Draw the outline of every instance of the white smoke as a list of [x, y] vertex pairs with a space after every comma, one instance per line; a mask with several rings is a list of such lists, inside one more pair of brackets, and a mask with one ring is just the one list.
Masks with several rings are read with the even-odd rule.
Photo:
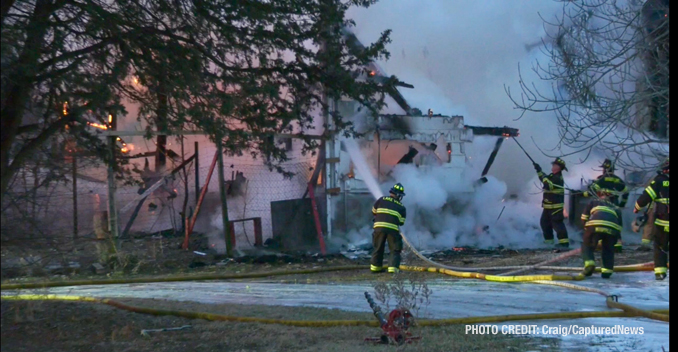
[[[407, 195], [402, 200], [408, 211], [407, 221], [403, 229], [409, 240], [419, 249], [440, 249], [458, 246], [471, 246], [484, 248], [501, 246], [517, 248], [526, 248], [539, 246], [541, 242], [538, 222], [540, 211], [538, 204], [528, 197], [528, 201], [506, 199], [507, 188], [505, 183], [490, 176], [487, 183], [478, 186], [474, 186], [478, 177], [471, 167], [462, 180], [451, 180], [446, 169], [442, 167], [419, 168], [411, 164], [399, 164], [393, 170], [393, 177], [405, 186]], [[357, 175], [364, 180], [369, 190], [375, 198], [381, 197], [392, 185], [388, 182], [378, 186], [367, 161], [354, 140], [345, 140], [344, 144], [356, 168]], [[370, 235], [369, 225], [350, 233], [345, 238], [352, 243], [364, 242]]]
[[[355, 34], [364, 42], [373, 41], [383, 29], [392, 29], [391, 59], [378, 63], [388, 75], [394, 74], [403, 81], [414, 85], [415, 89], [399, 89], [412, 107], [448, 115], [464, 115], [466, 125], [509, 126], [521, 130], [518, 139], [533, 159], [549, 174], [553, 158], [544, 155], [566, 155], [574, 151], [560, 144], [556, 114], [550, 113], [527, 113], [521, 119], [505, 91], [505, 87], [518, 94], [520, 79], [537, 91], [550, 92], [552, 83], [542, 81], [532, 69], [537, 61], [544, 67], [550, 64], [548, 57], [537, 48], [531, 50], [527, 47], [546, 38], [544, 19], [548, 20], [561, 12], [563, 4], [557, 1], [493, 1], [473, 2], [430, 0], [423, 6], [417, 2], [404, 0], [381, 1], [367, 9], [352, 9], [349, 14], [356, 22]], [[465, 180], [450, 180], [443, 168], [423, 169], [408, 165], [397, 165], [391, 174], [405, 186], [407, 195], [403, 201], [408, 210], [408, 221], [403, 229], [410, 240], [420, 249], [470, 245], [482, 247], [532, 247], [541, 245], [542, 236], [539, 224], [541, 209], [541, 184], [530, 160], [512, 140], [505, 140], [489, 172], [487, 183], [475, 189], [473, 184], [479, 177], [497, 139], [488, 137], [476, 137], [466, 152], [468, 158]], [[594, 150], [591, 154], [581, 153], [564, 156], [570, 171], [564, 172], [565, 187], [577, 189], [601, 173], [600, 164], [605, 157], [613, 157]], [[364, 149], [369, 170], [373, 173], [376, 157], [372, 149]], [[369, 237], [369, 226], [348, 235], [353, 241]], [[616, 131], [603, 142], [616, 143], [615, 136], [625, 136], [629, 131]], [[462, 210], [450, 211], [450, 205], [463, 204]], [[570, 238], [578, 238], [578, 231], [569, 228]], [[380, 184], [380, 190], [385, 191], [393, 184]], [[514, 193], [519, 197], [509, 199]]]

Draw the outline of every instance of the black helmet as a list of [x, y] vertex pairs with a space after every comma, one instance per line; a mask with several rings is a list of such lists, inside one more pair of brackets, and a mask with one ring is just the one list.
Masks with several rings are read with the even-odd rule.
[[390, 189], [390, 193], [392, 193], [401, 197], [405, 195], [404, 190], [404, 188], [401, 183], [397, 183]]
[[614, 163], [609, 159], [605, 159], [601, 166], [605, 172], [613, 172], [614, 170]]
[[603, 188], [600, 189], [596, 191], [598, 197], [602, 198], [606, 198], [611, 196], [613, 195], [611, 190]]
[[552, 163], [560, 166], [562, 170], [568, 171], [565, 161], [558, 157], [552, 162]]

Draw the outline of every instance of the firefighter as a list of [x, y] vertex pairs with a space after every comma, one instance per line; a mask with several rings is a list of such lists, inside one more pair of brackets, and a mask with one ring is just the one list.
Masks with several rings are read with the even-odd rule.
[[388, 273], [398, 273], [403, 245], [402, 238], [400, 232], [400, 226], [404, 225], [406, 216], [406, 209], [401, 202], [403, 196], [405, 195], [403, 186], [398, 182], [390, 189], [390, 195], [379, 198], [375, 203], [372, 210], [374, 216], [373, 235], [373, 250], [370, 268], [373, 273], [383, 272], [383, 258], [386, 240], [388, 243], [390, 254], [388, 269]]
[[[648, 251], [652, 250], [653, 232], [654, 228], [653, 224], [655, 220], [655, 212], [657, 207], [655, 202], [651, 202], [648, 206], [648, 208], [645, 214], [645, 223], [642, 227], [642, 237], [641, 244], [638, 250], [643, 251]], [[645, 187], [648, 187], [654, 178], [645, 185]], [[663, 172], [658, 170], [657, 174], [661, 174]], [[641, 229], [638, 230], [641, 231]]]
[[643, 208], [653, 202], [656, 204], [655, 219], [653, 227], [654, 247], [654, 256], [655, 276], [657, 280], [661, 280], [666, 279], [669, 243], [669, 158], [662, 164], [661, 173], [654, 177], [650, 184], [644, 191], [635, 203], [634, 213], [638, 213]]
[[557, 247], [564, 248], [569, 248], [569, 240], [567, 230], [564, 223], [564, 182], [562, 174], [563, 170], [568, 171], [565, 163], [561, 158], [556, 158], [552, 163], [551, 174], [547, 175], [543, 172], [540, 166], [536, 163], [533, 164], [536, 171], [540, 179], [543, 183], [543, 197], [542, 206], [543, 210], [540, 222], [544, 238], [544, 243], [553, 245], [554, 239], [553, 231], [555, 230], [558, 240]]
[[587, 276], [591, 276], [594, 271], [596, 266], [594, 252], [599, 241], [602, 241], [602, 260], [601, 277], [606, 279], [612, 277], [614, 266], [614, 244], [620, 236], [622, 228], [622, 215], [620, 209], [613, 201], [614, 196], [611, 190], [599, 189], [597, 192], [597, 199], [593, 199], [589, 202], [581, 216], [584, 228], [583, 241], [581, 246], [584, 263], [584, 268], [583, 275]]
[[[590, 190], [583, 193], [583, 197], [588, 197], [592, 194], [596, 194], [600, 190], [607, 190], [610, 195], [608, 200], [620, 208], [624, 208], [628, 200], [629, 194], [628, 188], [625, 183], [621, 178], [614, 174], [614, 163], [609, 159], [605, 159], [601, 166], [603, 169], [603, 174], [598, 177], [589, 187]], [[616, 252], [622, 252], [622, 242], [620, 237], [614, 246]]]

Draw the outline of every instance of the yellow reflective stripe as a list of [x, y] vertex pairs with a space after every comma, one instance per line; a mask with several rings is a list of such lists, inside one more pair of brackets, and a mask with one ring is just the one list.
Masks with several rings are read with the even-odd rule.
[[584, 262], [584, 266], [586, 267], [590, 267], [591, 266], [595, 267], [596, 264], [594, 260], [587, 260]]
[[603, 211], [612, 214], [616, 217], [617, 217], [617, 215], [616, 211], [609, 207], [605, 206], [596, 206], [591, 209], [591, 214], [592, 214], [598, 211]]
[[544, 209], [557, 209], [562, 208], [564, 207], [564, 203], [560, 203], [554, 204], [545, 203], [542, 205]]
[[667, 272], [667, 267], [655, 267], [654, 270], [655, 274], [666, 274]]
[[622, 247], [623, 245], [622, 243], [618, 242], [614, 244], [614, 247]]
[[380, 266], [370, 265], [371, 272], [372, 271], [380, 271], [384, 268]]
[[399, 226], [398, 225], [386, 222], [375, 222], [373, 228], [387, 228], [397, 230], [399, 230]]
[[649, 196], [650, 196], [653, 201], [657, 196], [654, 190], [653, 190], [651, 186], [647, 186], [649, 187], [646, 187], [645, 192], [647, 192]]
[[[595, 232], [603, 233], [612, 234], [612, 229], [605, 227], [595, 227]], [[599, 243], [602, 243], [602, 240], [599, 240]]]
[[559, 243], [569, 243], [569, 239], [565, 238], [567, 239], [559, 239]]
[[619, 225], [613, 222], [602, 220], [588, 220], [585, 225], [586, 227], [593, 226], [604, 226], [612, 228], [621, 231], [622, 227]]
[[550, 179], [546, 176], [542, 176], [542, 182], [546, 184], [550, 189], [552, 189], [554, 185]]
[[545, 245], [546, 244], [550, 244], [554, 243], [554, 240], [550, 239], [552, 240], [544, 240]]
[[589, 215], [582, 214], [581, 217], [582, 220], [587, 220], [589, 219]]
[[636, 210], [640, 210], [641, 208], [637, 202], [636, 202], [634, 207], [635, 207]]
[[377, 213], [377, 211], [373, 206], [372, 211], [372, 213], [375, 214]]
[[400, 271], [399, 268], [393, 267], [388, 267], [388, 272], [391, 273], [396, 273]]
[[649, 239], [642, 239], [641, 242], [643, 244], [650, 244], [651, 242], [651, 240]]
[[613, 273], [613, 269], [603, 268], [601, 268], [601, 272], [604, 273]]
[[400, 213], [394, 210], [384, 208], [380, 208], [376, 210], [377, 214], [386, 214], [391, 215], [397, 217], [401, 224], [404, 224], [405, 218], [402, 217]]
[[653, 200], [658, 203], [665, 204], [669, 204], [669, 198], [660, 198]]
[[669, 226], [669, 220], [666, 220], [656, 219], [655, 222], [656, 225], [665, 226]]

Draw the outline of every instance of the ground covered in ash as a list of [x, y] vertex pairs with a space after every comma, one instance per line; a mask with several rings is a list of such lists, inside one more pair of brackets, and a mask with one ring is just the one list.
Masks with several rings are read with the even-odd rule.
[[[307, 252], [285, 252], [267, 246], [233, 251], [236, 257], [230, 258], [218, 254], [210, 248], [208, 239], [200, 234], [193, 234], [187, 250], [180, 249], [184, 236], [167, 233], [153, 235], [137, 234], [119, 241], [117, 253], [105, 261], [101, 260], [96, 247], [99, 242], [91, 238], [82, 238], [75, 242], [71, 241], [43, 243], [38, 242], [7, 243], [2, 245], [2, 269], [0, 273], [4, 281], [39, 279], [72, 279], [118, 277], [130, 277], [202, 273], [206, 272], [225, 273], [263, 272], [269, 270], [311, 268], [350, 265], [364, 265], [368, 271], [371, 245], [343, 247], [339, 253], [323, 254]], [[437, 251], [421, 251], [428, 258], [438, 263], [459, 267], [482, 267], [530, 265], [559, 256], [562, 251], [550, 249], [530, 249], [518, 250], [501, 248], [485, 249], [460, 247]], [[637, 246], [626, 246], [623, 252], [615, 255], [615, 265], [634, 264], [652, 261], [652, 251], [640, 251]], [[345, 271], [313, 276], [313, 280], [323, 280], [323, 277], [351, 280], [368, 280], [369, 276], [361, 272]], [[430, 266], [405, 249], [402, 264]], [[577, 267], [582, 265], [580, 256], [575, 256], [551, 265]]]

